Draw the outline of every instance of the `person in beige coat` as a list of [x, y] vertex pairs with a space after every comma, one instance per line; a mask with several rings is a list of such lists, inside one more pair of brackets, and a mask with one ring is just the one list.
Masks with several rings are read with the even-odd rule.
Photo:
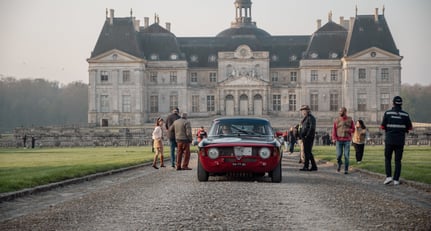
[[159, 154], [160, 156], [160, 167], [165, 167], [164, 163], [163, 148], [163, 133], [162, 126], [164, 122], [162, 118], [159, 117], [156, 121], [156, 125], [152, 133], [152, 139], [154, 140], [153, 144], [154, 150], [155, 148], [155, 153], [152, 166], [153, 168], [158, 169], [157, 165], [157, 161]]
[[[189, 165], [190, 155], [190, 144], [192, 143], [193, 139], [191, 125], [187, 118], [187, 113], [182, 113], [181, 118], [177, 120], [176, 119], [169, 129], [169, 132], [175, 134], [175, 138], [177, 143], [177, 151], [176, 166], [176, 170], [191, 170], [188, 165]], [[184, 161], [183, 159], [184, 156]]]

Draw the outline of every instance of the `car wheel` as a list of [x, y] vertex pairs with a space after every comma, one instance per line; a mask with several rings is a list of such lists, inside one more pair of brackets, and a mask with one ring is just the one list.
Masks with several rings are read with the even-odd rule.
[[279, 183], [280, 183], [282, 179], [282, 174], [281, 161], [281, 159], [279, 163], [271, 173], [271, 178], [272, 182]]
[[203, 181], [208, 181], [209, 175], [209, 173], [203, 169], [203, 168], [200, 161], [198, 159], [198, 165], [197, 170], [198, 180], [202, 182]]

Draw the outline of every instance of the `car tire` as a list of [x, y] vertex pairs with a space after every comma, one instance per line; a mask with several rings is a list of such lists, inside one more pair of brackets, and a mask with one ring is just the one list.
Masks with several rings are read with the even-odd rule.
[[208, 181], [209, 175], [210, 174], [206, 171], [204, 169], [202, 166], [200, 161], [198, 159], [198, 164], [197, 171], [198, 179], [200, 182], [207, 181]]
[[276, 183], [280, 183], [282, 180], [282, 175], [281, 160], [280, 161], [278, 165], [277, 165], [271, 173], [271, 178], [272, 182]]

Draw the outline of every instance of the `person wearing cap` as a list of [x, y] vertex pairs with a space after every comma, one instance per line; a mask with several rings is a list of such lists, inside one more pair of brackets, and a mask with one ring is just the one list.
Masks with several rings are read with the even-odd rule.
[[[305, 158], [303, 168], [300, 169], [300, 171], [317, 171], [317, 166], [314, 157], [312, 153], [312, 149], [314, 141], [316, 126], [316, 119], [311, 113], [310, 109], [308, 105], [302, 105], [300, 109], [304, 117], [301, 122], [299, 128], [299, 136], [300, 136], [303, 143], [303, 147]], [[309, 164], [311, 161], [311, 168], [309, 168]]]
[[338, 166], [337, 168], [337, 172], [340, 172], [341, 166], [343, 164], [342, 160], [342, 156], [344, 152], [344, 174], [348, 174], [349, 165], [350, 151], [350, 147], [352, 139], [352, 136], [355, 131], [355, 125], [351, 116], [347, 116], [347, 110], [344, 106], [339, 109], [339, 116], [334, 120], [332, 132], [332, 140], [336, 146], [336, 154]]
[[154, 150], [155, 148], [155, 153], [152, 166], [153, 168], [158, 169], [157, 165], [157, 161], [159, 154], [160, 156], [160, 167], [165, 167], [164, 163], [163, 148], [163, 132], [162, 128], [163, 122], [164, 122], [162, 118], [158, 117], [156, 121], [155, 127], [152, 133], [152, 139], [154, 140], [153, 144]]
[[[385, 185], [389, 184], [393, 181], [394, 185], [399, 185], [400, 183], [399, 179], [401, 172], [401, 163], [405, 141], [405, 134], [413, 129], [412, 123], [408, 113], [402, 110], [402, 98], [399, 96], [395, 96], [393, 99], [393, 107], [389, 110], [384, 113], [382, 122], [380, 128], [385, 130], [385, 148], [384, 152], [385, 156], [385, 164], [386, 178], [384, 182]], [[395, 154], [395, 169], [394, 174], [392, 179], [392, 172], [391, 165], [392, 155], [393, 151]]]
[[178, 170], [191, 170], [188, 165], [189, 165], [190, 155], [190, 144], [192, 143], [193, 139], [191, 125], [187, 118], [187, 113], [182, 113], [181, 118], [177, 120], [176, 119], [171, 127], [170, 125], [170, 130], [174, 133], [177, 145], [177, 149], [176, 168]]
[[[175, 138], [175, 134], [171, 134], [170, 132], [167, 133], [167, 137], [169, 140], [170, 146], [170, 150], [171, 164], [172, 168], [175, 168], [176, 158], [175, 149], [177, 146], [176, 140]], [[167, 131], [170, 127], [172, 125], [174, 121], [180, 118], [179, 114], [179, 110], [178, 107], [177, 107], [172, 110], [172, 114], [169, 115], [166, 119], [165, 127]]]

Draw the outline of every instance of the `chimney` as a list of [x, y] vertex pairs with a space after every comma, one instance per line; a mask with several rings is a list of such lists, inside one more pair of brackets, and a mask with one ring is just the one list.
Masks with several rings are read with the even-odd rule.
[[317, 30], [321, 28], [321, 21], [323, 20], [319, 19], [317, 21]]
[[144, 17], [144, 28], [147, 28], [149, 25], [149, 17]]
[[140, 28], [140, 20], [134, 20], [134, 24], [135, 30], [136, 31], [138, 32]]
[[110, 25], [113, 25], [114, 13], [114, 9], [110, 9]]
[[171, 29], [171, 23], [170, 22], [166, 22], [166, 28], [170, 33]]
[[349, 20], [345, 20], [343, 16], [340, 17], [340, 23], [338, 23], [346, 29], [349, 30], [349, 22], [350, 24]]
[[375, 11], [374, 16], [375, 22], [378, 22], [378, 8], [375, 8]]

